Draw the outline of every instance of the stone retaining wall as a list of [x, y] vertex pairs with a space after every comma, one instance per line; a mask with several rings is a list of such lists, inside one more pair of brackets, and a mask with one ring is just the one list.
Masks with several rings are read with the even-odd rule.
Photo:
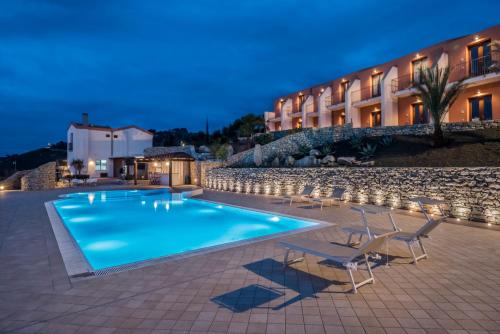
[[223, 162], [217, 161], [195, 161], [190, 164], [191, 184], [195, 185], [200, 186], [205, 183], [207, 171], [211, 169], [221, 167]]
[[500, 224], [500, 167], [454, 168], [392, 168], [382, 167], [380, 168], [218, 168], [207, 171], [207, 175], [203, 185], [207, 188], [221, 190], [271, 195], [298, 194], [307, 183], [315, 186], [316, 195], [328, 196], [334, 186], [344, 187], [348, 189], [347, 200], [357, 202], [391, 206], [397, 208], [416, 209], [415, 205], [409, 202], [409, 198], [415, 196], [427, 196], [446, 200], [449, 204], [449, 210], [451, 215], [458, 218]]
[[[296, 133], [291, 134], [262, 146], [262, 153], [263, 161], [269, 161], [278, 156], [284, 157], [295, 154], [298, 152], [300, 146], [306, 146], [311, 148], [350, 139], [354, 135], [366, 137], [374, 137], [386, 135], [414, 135], [419, 136], [433, 134], [433, 124], [425, 124], [402, 126], [392, 126], [368, 128], [352, 128], [351, 123], [344, 126], [335, 126], [316, 129], [308, 128]], [[489, 128], [500, 128], [500, 120], [492, 121], [458, 123], [447, 123], [443, 124], [443, 130], [446, 132], [468, 131]], [[253, 149], [236, 154], [228, 158], [226, 166], [243, 167], [253, 166]]]
[[26, 191], [52, 189], [56, 187], [56, 162], [49, 162], [32, 170], [21, 178], [21, 190]]
[[25, 170], [23, 171], [18, 171], [13, 174], [7, 178], [1, 181], [0, 182], [0, 186], [4, 188], [1, 189], [7, 190], [11, 190], [20, 189], [21, 187], [21, 178], [25, 175], [31, 171], [29, 170]]

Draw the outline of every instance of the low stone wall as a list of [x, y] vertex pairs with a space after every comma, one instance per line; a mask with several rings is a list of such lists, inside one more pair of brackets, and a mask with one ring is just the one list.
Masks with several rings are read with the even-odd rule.
[[26, 191], [52, 189], [56, 187], [56, 162], [49, 162], [32, 170], [21, 178], [21, 190]]
[[221, 167], [223, 162], [217, 161], [195, 161], [190, 164], [191, 184], [201, 186], [205, 183], [207, 171], [211, 169]]
[[203, 185], [207, 188], [228, 191], [273, 195], [298, 194], [307, 183], [315, 186], [316, 195], [328, 196], [334, 186], [345, 187], [348, 191], [346, 199], [355, 202], [385, 205], [397, 208], [416, 209], [415, 205], [407, 199], [416, 196], [427, 196], [446, 200], [449, 204], [449, 210], [451, 215], [458, 218], [500, 224], [500, 167], [479, 167], [475, 168], [220, 168], [209, 170]]
[[[311, 148], [350, 139], [354, 135], [366, 137], [374, 137], [386, 135], [412, 135], [419, 136], [433, 134], [433, 124], [425, 124], [401, 126], [392, 126], [368, 128], [352, 128], [351, 123], [343, 126], [335, 126], [316, 129], [308, 128], [296, 133], [291, 134], [262, 146], [262, 155], [263, 161], [269, 161], [273, 159], [277, 156], [285, 157], [297, 153], [300, 146], [306, 146]], [[463, 123], [446, 123], [442, 125], [445, 132], [451, 132], [468, 131], [489, 128], [500, 128], [500, 120], [494, 121], [479, 121]], [[246, 150], [228, 158], [227, 162], [227, 166], [240, 167], [253, 166], [253, 155], [254, 149]]]
[[31, 171], [29, 170], [26, 170], [22, 171], [18, 171], [7, 178], [1, 181], [0, 182], [0, 187], [4, 187], [1, 189], [8, 190], [13, 190], [20, 189], [21, 187], [21, 178], [25, 175]]

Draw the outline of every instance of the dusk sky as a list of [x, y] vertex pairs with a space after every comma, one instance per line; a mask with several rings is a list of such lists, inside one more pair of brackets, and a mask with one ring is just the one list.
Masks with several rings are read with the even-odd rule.
[[258, 114], [271, 109], [274, 98], [342, 75], [355, 70], [387, 61], [440, 41], [475, 32], [499, 23], [500, 0], [452, 1], [357, 1], [229, 0], [225, 1], [81, 0], [0, 0], [0, 155], [18, 153], [64, 139], [69, 122], [81, 120], [81, 112], [88, 112], [92, 123], [115, 126], [134, 125], [157, 130], [181, 127], [197, 130], [203, 129], [207, 116], [212, 130], [222, 127], [240, 116], [250, 112]]

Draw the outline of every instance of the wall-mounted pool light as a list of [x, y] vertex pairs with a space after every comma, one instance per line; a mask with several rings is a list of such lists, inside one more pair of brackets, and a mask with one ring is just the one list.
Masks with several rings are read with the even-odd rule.
[[280, 218], [276, 216], [274, 216], [269, 219], [269, 220], [273, 222], [279, 222], [280, 220]]
[[224, 207], [221, 205], [217, 205], [216, 207], [217, 209], [221, 209]]
[[141, 205], [145, 205], [146, 203], [146, 201], [142, 200], [141, 203]]

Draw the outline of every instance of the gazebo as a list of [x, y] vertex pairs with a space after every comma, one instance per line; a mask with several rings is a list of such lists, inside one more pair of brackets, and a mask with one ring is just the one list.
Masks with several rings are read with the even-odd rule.
[[149, 180], [151, 184], [174, 186], [192, 183], [191, 182], [191, 165], [195, 160], [190, 154], [183, 152], [171, 152], [137, 158], [134, 159], [134, 184], [138, 183], [139, 174], [141, 174], [140, 180]]

